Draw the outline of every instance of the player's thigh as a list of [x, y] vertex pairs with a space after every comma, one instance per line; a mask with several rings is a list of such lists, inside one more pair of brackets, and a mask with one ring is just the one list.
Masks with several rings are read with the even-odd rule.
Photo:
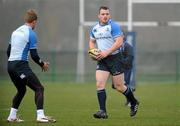
[[17, 63], [15, 62], [16, 63], [12, 62], [8, 62], [8, 73], [11, 79], [11, 80], [16, 88], [17, 88], [18, 91], [25, 90], [26, 88], [26, 82], [25, 75], [24, 74], [20, 74], [21, 70], [18, 69], [20, 68], [15, 65]]
[[27, 86], [31, 88], [31, 89], [35, 91], [40, 90], [44, 90], [44, 88], [41, 84], [39, 80], [36, 75], [32, 72], [29, 72], [27, 78]]
[[121, 73], [121, 74], [113, 76], [112, 77], [113, 83], [116, 85], [124, 85], [124, 73]]
[[14, 85], [18, 91], [22, 91], [26, 90], [26, 79], [25, 78], [21, 79], [16, 73], [12, 72], [13, 73], [9, 73], [9, 75]]
[[109, 77], [110, 73], [107, 71], [100, 70], [96, 70], [96, 85], [98, 89], [104, 89], [107, 81]]

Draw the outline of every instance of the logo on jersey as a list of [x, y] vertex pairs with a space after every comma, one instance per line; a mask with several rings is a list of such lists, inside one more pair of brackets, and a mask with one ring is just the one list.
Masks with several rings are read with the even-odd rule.
[[107, 26], [106, 31], [110, 31], [110, 30]]
[[111, 36], [106, 37], [104, 36], [100, 37], [96, 37], [97, 41], [99, 39], [111, 39]]
[[93, 31], [94, 33], [97, 32], [97, 29], [94, 29]]
[[104, 34], [102, 33], [97, 34], [100, 36], [101, 36]]

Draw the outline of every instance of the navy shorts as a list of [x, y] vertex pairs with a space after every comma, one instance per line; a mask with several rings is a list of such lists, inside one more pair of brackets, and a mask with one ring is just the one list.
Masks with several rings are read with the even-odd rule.
[[114, 76], [118, 75], [124, 72], [124, 68], [122, 62], [121, 63], [122, 57], [123, 59], [122, 53], [117, 53], [119, 54], [111, 55], [109, 56], [99, 61], [98, 61], [96, 69], [97, 70], [107, 71], [110, 72], [111, 75]]
[[8, 72], [11, 79], [17, 88], [22, 87], [28, 85], [30, 88], [35, 89], [38, 87], [41, 87], [41, 84], [39, 80], [36, 76], [32, 71], [30, 67], [29, 66], [27, 61], [8, 61]]

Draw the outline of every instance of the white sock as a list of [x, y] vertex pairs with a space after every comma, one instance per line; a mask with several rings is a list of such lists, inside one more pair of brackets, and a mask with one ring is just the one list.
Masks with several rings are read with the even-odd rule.
[[43, 109], [39, 109], [38, 111], [37, 109], [37, 118], [41, 118], [45, 117], [44, 110]]
[[18, 110], [14, 108], [11, 108], [10, 113], [8, 117], [8, 119], [15, 119], [17, 114], [17, 112]]

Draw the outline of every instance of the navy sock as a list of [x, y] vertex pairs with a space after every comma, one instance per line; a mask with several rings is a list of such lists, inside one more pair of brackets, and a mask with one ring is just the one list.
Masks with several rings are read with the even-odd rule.
[[134, 96], [130, 88], [128, 86], [126, 90], [124, 93], [123, 93], [129, 101], [131, 104], [132, 105], [134, 105], [137, 101]]
[[100, 110], [102, 110], [106, 112], [106, 93], [105, 89], [101, 89], [103, 90], [97, 90], [98, 102], [99, 102]]

